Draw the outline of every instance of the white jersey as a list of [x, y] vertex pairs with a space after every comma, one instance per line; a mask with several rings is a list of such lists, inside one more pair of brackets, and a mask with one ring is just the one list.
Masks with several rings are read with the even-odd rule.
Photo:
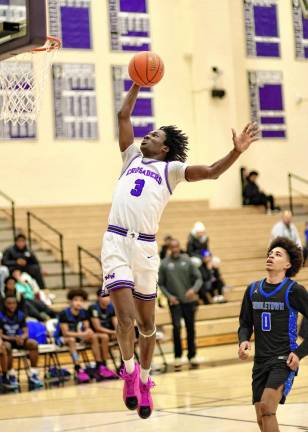
[[137, 233], [156, 234], [158, 227], [161, 215], [174, 189], [178, 183], [185, 180], [185, 172], [187, 165], [178, 161], [167, 162], [144, 158], [140, 150], [136, 145], [132, 144], [122, 153], [123, 165], [121, 175], [118, 181], [113, 195], [112, 206], [109, 217], [109, 224], [128, 229]]

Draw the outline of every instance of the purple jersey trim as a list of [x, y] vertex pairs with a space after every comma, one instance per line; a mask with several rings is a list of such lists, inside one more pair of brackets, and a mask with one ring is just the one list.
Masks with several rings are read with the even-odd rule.
[[141, 157], [141, 154], [137, 154], [139, 155], [135, 155], [131, 160], [127, 166], [121, 174], [119, 178], [120, 179], [128, 169], [134, 160], [138, 158], [139, 157]]
[[105, 288], [109, 289], [115, 287], [113, 286], [122, 285], [128, 285], [132, 287], [134, 286], [134, 282], [129, 280], [119, 280], [112, 282], [108, 284], [105, 284]]
[[156, 299], [157, 295], [155, 292], [155, 294], [147, 295], [142, 294], [135, 291], [133, 291], [133, 297], [138, 299], [141, 300], [146, 301], [150, 301]]
[[163, 162], [165, 161], [155, 160], [144, 161], [142, 158], [141, 163], [146, 165], [154, 163]]
[[166, 184], [170, 194], [172, 195], [172, 191], [169, 183], [168, 176], [168, 170], [169, 162], [167, 162], [165, 168], [164, 172], [165, 176]]
[[[107, 228], [107, 232], [109, 232], [120, 235], [125, 237], [129, 236], [129, 230], [125, 228], [110, 224]], [[149, 242], [153, 242], [156, 240], [156, 236], [155, 234], [137, 233], [135, 234], [138, 234], [137, 240]]]

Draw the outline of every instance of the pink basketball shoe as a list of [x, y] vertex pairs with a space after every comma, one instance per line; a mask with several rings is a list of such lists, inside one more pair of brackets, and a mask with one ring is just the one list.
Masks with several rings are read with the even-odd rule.
[[140, 389], [141, 399], [140, 403], [138, 407], [138, 415], [143, 419], [147, 419], [152, 414], [153, 408], [153, 401], [150, 390], [155, 386], [155, 383], [149, 378], [147, 383], [145, 385], [140, 379]]
[[103, 365], [102, 364], [99, 368], [98, 372], [100, 377], [104, 379], [117, 379], [119, 378], [117, 374]]
[[90, 378], [86, 371], [83, 369], [79, 369], [77, 373], [76, 374], [77, 383], [82, 384], [90, 382]]
[[137, 409], [141, 399], [139, 386], [140, 368], [138, 363], [135, 363], [135, 368], [132, 374], [128, 374], [126, 371], [124, 366], [120, 372], [120, 377], [125, 381], [123, 389], [123, 400], [125, 404], [128, 409], [133, 410]]

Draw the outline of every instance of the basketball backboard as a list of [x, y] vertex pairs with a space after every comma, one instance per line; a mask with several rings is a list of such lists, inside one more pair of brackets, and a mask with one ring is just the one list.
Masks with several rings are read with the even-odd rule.
[[0, 0], [0, 60], [4, 60], [11, 57], [44, 45], [47, 37], [47, 27], [46, 0]]

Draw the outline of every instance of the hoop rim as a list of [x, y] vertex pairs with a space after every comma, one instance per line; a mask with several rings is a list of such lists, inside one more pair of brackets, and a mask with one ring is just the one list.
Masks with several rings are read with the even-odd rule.
[[[32, 52], [46, 52], [58, 50], [61, 48], [62, 44], [62, 42], [60, 38], [55, 37], [51, 36], [47, 36], [46, 42], [44, 46], [36, 48], [33, 49]], [[50, 43], [50, 45], [47, 44]]]

